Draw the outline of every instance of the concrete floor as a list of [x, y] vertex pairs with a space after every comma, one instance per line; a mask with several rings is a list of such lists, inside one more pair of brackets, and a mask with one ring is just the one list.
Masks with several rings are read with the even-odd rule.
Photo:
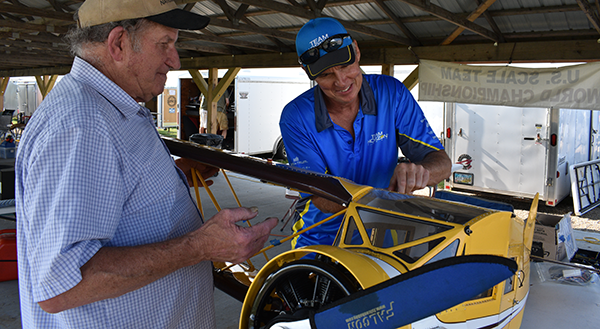
[[600, 328], [600, 282], [596, 282], [585, 286], [578, 286], [567, 284], [559, 283], [547, 280], [542, 282], [539, 275], [535, 271], [536, 266], [547, 263], [532, 263], [532, 269], [530, 275], [530, 293], [524, 310], [524, 314], [521, 329], [558, 328]]
[[[556, 328], [598, 328], [600, 324], [600, 282], [586, 286], [571, 286], [548, 281], [542, 282], [537, 274], [532, 269], [530, 294], [526, 306], [521, 329]], [[282, 218], [293, 201], [285, 198], [285, 188], [257, 182], [257, 180], [240, 175], [229, 173], [229, 178], [242, 205], [259, 207], [259, 220], [272, 216]], [[0, 329], [21, 328], [18, 300], [18, 281], [0, 282]], [[217, 289], [215, 293], [215, 305], [217, 313], [217, 329], [237, 329], [242, 303], [236, 300]], [[214, 178], [215, 184], [211, 189], [222, 208], [237, 207], [235, 200], [224, 179], [222, 173]], [[205, 217], [210, 218], [216, 211], [206, 193], [201, 190], [201, 199], [204, 207]], [[285, 243], [268, 251], [269, 257], [289, 249], [289, 243]], [[0, 229], [16, 227], [14, 222], [0, 219]], [[284, 232], [280, 232], [281, 224], [273, 230], [273, 234], [290, 234], [289, 224], [285, 227]], [[252, 260], [257, 267], [265, 263], [263, 256], [256, 256]]]

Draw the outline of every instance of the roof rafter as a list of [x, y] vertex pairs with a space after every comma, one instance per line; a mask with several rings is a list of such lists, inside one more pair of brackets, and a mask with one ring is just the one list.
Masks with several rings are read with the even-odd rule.
[[429, 1], [417, 0], [397, 0], [415, 7], [423, 11], [431, 14], [449, 22], [463, 28], [471, 31], [496, 42], [500, 42], [500, 38], [494, 33], [481, 26], [474, 23], [459, 15], [454, 14], [446, 9], [430, 3]]
[[[471, 22], [474, 22], [480, 15], [484, 14], [487, 9], [494, 3], [497, 1], [495, 0], [487, 0], [482, 3], [479, 0], [479, 4], [475, 11], [468, 15], [466, 19]], [[464, 31], [464, 27], [457, 27], [440, 45], [445, 45], [449, 44]]]
[[33, 8], [25, 6], [18, 6], [14, 5], [0, 4], [0, 13], [8, 13], [28, 15], [65, 21], [73, 21], [73, 15], [66, 13], [41, 9]]
[[217, 36], [209, 36], [211, 35], [184, 31], [180, 31], [179, 35], [182, 38], [196, 40], [201, 40], [221, 44], [255, 49], [273, 52], [278, 52], [280, 51], [278, 47], [255, 43], [239, 40], [228, 38], [221, 37]]
[[375, 0], [380, 9], [382, 9], [386, 14], [394, 23], [405, 35], [409, 39], [410, 39], [412, 43], [416, 45], [420, 45], [421, 43], [416, 37], [406, 26], [399, 17], [397, 17], [391, 9], [385, 4], [384, 0]]
[[[307, 19], [312, 19], [318, 17], [314, 12], [290, 5], [286, 5], [278, 2], [266, 0], [239, 0], [239, 2], [253, 6], [270, 9], [282, 13], [288, 14], [290, 15]], [[352, 22], [338, 19], [347, 29], [376, 37], [396, 43], [407, 45], [411, 45], [412, 43], [409, 39], [396, 35], [371, 28]], [[295, 34], [293, 39], [295, 40]], [[190, 0], [183, 0], [188, 1]]]
[[[193, 68], [254, 67], [298, 66], [294, 45], [296, 33], [306, 20], [318, 17], [330, 16], [338, 19], [361, 45], [361, 64], [380, 64], [389, 66], [397, 64], [414, 63], [420, 58], [465, 62], [498, 62], [510, 57], [514, 61], [529, 61], [536, 58], [540, 61], [585, 61], [600, 60], [600, 45], [597, 40], [600, 33], [600, 0], [585, 0], [569, 1], [569, 5], [546, 6], [542, 3], [534, 2], [518, 3], [533, 7], [505, 9], [514, 6], [514, 0], [456, 0], [452, 2], [419, 0], [228, 0], [176, 0], [187, 11], [210, 13], [211, 22], [208, 28], [198, 31], [181, 31], [176, 46], [183, 65], [200, 65]], [[0, 4], [0, 38], [5, 41], [0, 48], [0, 73], [36, 75], [61, 74], [73, 59], [62, 36], [74, 25], [73, 12], [84, 0], [2, 0]], [[470, 8], [469, 13], [455, 8]]]
[[14, 22], [6, 20], [0, 20], [0, 27], [11, 28], [21, 30], [39, 32], [53, 32], [62, 34], [68, 32], [68, 27], [62, 26], [41, 24], [25, 23]]
[[[589, 20], [597, 31], [600, 33], [600, 19], [598, 13], [595, 11], [587, 0], [577, 0], [577, 2], [581, 9], [586, 15]], [[596, 5], [598, 6], [598, 1], [596, 1]]]
[[[213, 0], [218, 4], [226, 15], [228, 20], [232, 22], [234, 26], [239, 26], [240, 19], [244, 21], [247, 25], [251, 26], [258, 27], [256, 24], [247, 18], [246, 18], [244, 14], [249, 5], [245, 4], [241, 4], [237, 10], [235, 10], [228, 5], [225, 0]], [[278, 47], [271, 48], [275, 51], [279, 51], [284, 50], [289, 51], [289, 47], [288, 47], [274, 36], [266, 35], [266, 37]]]

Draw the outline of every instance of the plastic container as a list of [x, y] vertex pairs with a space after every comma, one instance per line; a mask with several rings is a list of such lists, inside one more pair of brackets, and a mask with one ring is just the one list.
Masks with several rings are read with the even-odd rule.
[[0, 158], [4, 158], [7, 159], [11, 158], [15, 158], [16, 154], [16, 147], [0, 147]]
[[15, 280], [18, 278], [17, 268], [16, 233], [16, 229], [5, 229], [0, 231], [0, 281], [4, 281]]

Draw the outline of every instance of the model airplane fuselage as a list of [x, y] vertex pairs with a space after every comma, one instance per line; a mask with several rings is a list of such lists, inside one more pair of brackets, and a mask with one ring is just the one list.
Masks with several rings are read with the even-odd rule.
[[[288, 251], [277, 256], [267, 263], [255, 277], [246, 294], [240, 318], [240, 328], [268, 328], [279, 322], [284, 322], [309, 310], [316, 310], [339, 299], [439, 260], [464, 255], [497, 255], [514, 260], [518, 265], [517, 274], [472, 299], [402, 328], [519, 328], [529, 290], [530, 252], [538, 198], [534, 200], [528, 219], [524, 221], [511, 213], [426, 197], [407, 195], [355, 184], [342, 179], [336, 179], [333, 195], [328, 192], [328, 187], [315, 188], [312, 179], [330, 184], [333, 176], [306, 174], [302, 187], [292, 186], [300, 191], [323, 195], [346, 205], [347, 209], [333, 245], [315, 245]], [[166, 140], [168, 146], [175, 155], [190, 157], [209, 164], [236, 171], [281, 185], [289, 186], [273, 176], [264, 177], [265, 168], [257, 170], [251, 168], [256, 161], [228, 166], [227, 159], [210, 161], [211, 154], [184, 155], [181, 150], [173, 152], [180, 146]], [[348, 316], [346, 329], [365, 329], [377, 321], [377, 312], [370, 314]], [[443, 298], [444, 291], [428, 291]], [[291, 173], [299, 171], [285, 168]]]
[[[409, 328], [519, 328], [529, 289], [529, 252], [532, 230], [525, 222], [509, 213], [424, 197], [410, 196], [368, 187], [348, 186], [353, 196], [333, 246], [311, 246], [289, 251], [279, 255], [264, 266], [254, 280], [246, 296], [240, 320], [240, 328], [261, 328], [283, 314], [292, 314], [304, 308], [317, 308], [342, 296], [368, 287], [441, 259], [462, 255], [482, 254], [497, 255], [515, 260], [520, 268], [515, 276], [497, 285], [473, 299], [412, 324]], [[361, 317], [348, 321], [347, 329], [368, 328], [368, 318]], [[328, 277], [322, 283], [316, 281], [318, 277]], [[439, 291], [440, 299], [444, 292]]]

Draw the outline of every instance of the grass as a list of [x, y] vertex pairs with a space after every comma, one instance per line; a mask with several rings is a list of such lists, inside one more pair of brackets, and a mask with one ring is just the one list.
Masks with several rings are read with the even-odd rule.
[[162, 129], [158, 129], [159, 134], [168, 137], [177, 138], [177, 134], [178, 130], [177, 128], [166, 128]]

